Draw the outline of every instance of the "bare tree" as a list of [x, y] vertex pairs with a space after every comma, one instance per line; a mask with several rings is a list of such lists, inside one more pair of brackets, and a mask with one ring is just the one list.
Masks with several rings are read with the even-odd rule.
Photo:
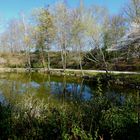
[[[105, 59], [105, 55], [102, 48], [103, 48], [103, 40], [104, 24], [105, 26], [104, 22], [105, 22], [108, 15], [107, 16], [107, 12], [105, 8], [97, 6], [91, 6], [93, 7], [88, 10], [88, 16], [86, 16], [87, 20], [86, 18], [86, 25], [87, 29], [86, 31], [86, 35], [88, 39], [88, 46], [90, 47], [91, 51], [90, 50], [87, 56], [86, 54], [86, 58], [94, 62], [95, 63], [104, 64], [104, 69], [105, 67], [106, 72], [108, 72], [108, 68], [107, 63]], [[94, 51], [96, 51], [96, 55], [95, 56]]]
[[124, 10], [125, 16], [129, 23], [130, 21], [130, 23], [134, 22], [138, 24], [140, 24], [140, 0], [129, 0], [129, 1], [124, 8]]
[[77, 8], [73, 10], [72, 17], [72, 25], [71, 29], [72, 27], [71, 34], [71, 42], [74, 47], [75, 51], [76, 49], [77, 58], [82, 74], [83, 75], [84, 75], [82, 63], [82, 56], [83, 58], [82, 54], [84, 50], [86, 38], [85, 40], [85, 32], [86, 28], [85, 24], [86, 20], [85, 18], [86, 14], [86, 11], [84, 6], [81, 0], [80, 6]]
[[56, 41], [57, 47], [58, 45], [61, 52], [61, 57], [63, 69], [65, 72], [67, 61], [67, 52], [69, 45], [70, 41], [69, 36], [70, 30], [70, 26], [69, 13], [70, 15], [69, 11], [70, 12], [66, 6], [65, 3], [56, 3], [58, 4], [54, 7], [55, 9], [54, 15], [55, 19], [55, 21], [54, 22], [57, 29], [56, 28], [57, 32], [56, 37]]
[[23, 35], [22, 33], [23, 37], [22, 43], [23, 43], [26, 56], [28, 64], [29, 70], [31, 67], [31, 56], [30, 51], [31, 53], [32, 39], [32, 28], [28, 23], [26, 18], [25, 20], [25, 16], [23, 13], [21, 16], [21, 24], [22, 22], [21, 28]]

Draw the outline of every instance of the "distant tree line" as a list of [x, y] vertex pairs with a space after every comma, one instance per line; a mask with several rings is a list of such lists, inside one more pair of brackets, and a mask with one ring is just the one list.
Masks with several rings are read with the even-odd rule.
[[33, 11], [30, 17], [26, 17], [23, 13], [17, 18], [9, 20], [6, 25], [6, 29], [0, 34], [0, 51], [4, 53], [13, 53], [24, 54], [28, 66], [31, 67], [31, 56], [33, 52], [38, 52], [40, 56], [39, 58], [41, 63], [44, 68], [50, 69], [51, 61], [50, 52], [60, 52], [61, 63], [64, 70], [67, 68], [67, 64], [70, 60], [68, 56], [73, 53], [72, 57], [76, 59], [75, 60], [79, 66], [82, 71], [83, 67], [82, 60], [86, 59], [95, 63], [103, 64], [106, 70], [108, 70], [107, 60], [110, 60], [112, 54], [108, 54], [106, 50], [112, 46], [112, 44], [116, 44], [118, 40], [122, 38], [128, 31], [132, 22], [140, 24], [140, 0], [129, 0], [129, 3], [123, 8], [121, 12], [115, 15], [110, 15], [107, 8], [95, 5], [87, 7], [85, 6], [83, 1], [81, 0], [78, 6], [74, 8], [70, 8], [66, 3], [61, 1], [49, 6], [33, 10]]

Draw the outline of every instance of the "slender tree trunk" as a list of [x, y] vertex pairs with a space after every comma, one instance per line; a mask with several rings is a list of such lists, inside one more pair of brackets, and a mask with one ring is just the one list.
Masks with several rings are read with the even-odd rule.
[[29, 67], [31, 70], [31, 58], [30, 49], [30, 45], [27, 45], [29, 49], [28, 52], [28, 61]]
[[[29, 49], [27, 50], [26, 51], [26, 55], [28, 66], [30, 72], [31, 69], [31, 62], [30, 53], [30, 49]], [[28, 47], [28, 46], [27, 45], [27, 47]]]
[[66, 68], [66, 51], [65, 50], [61, 50], [61, 57], [63, 69], [65, 72]]
[[64, 63], [64, 59], [63, 50], [61, 48], [61, 58], [63, 70], [65, 70]]
[[79, 48], [80, 46], [79, 53], [79, 61], [80, 69], [82, 73], [82, 76], [84, 76], [83, 67], [82, 66], [82, 62], [81, 49], [82, 48], [79, 40]]
[[67, 58], [66, 49], [64, 52], [64, 71], [66, 68]]
[[108, 73], [108, 68], [105, 58], [105, 56], [102, 49], [100, 47], [98, 42], [96, 42], [96, 45], [98, 49], [99, 49], [102, 56], [103, 62], [105, 66], [105, 69], [107, 75]]
[[45, 71], [46, 64], [45, 66], [45, 60], [43, 46], [41, 49], [41, 54], [42, 64]]
[[80, 69], [82, 73], [82, 76], [84, 76], [84, 74], [82, 64], [81, 53], [79, 56], [80, 58], [79, 59]]
[[29, 69], [31, 69], [31, 61], [30, 52], [28, 52], [28, 61]]
[[50, 55], [49, 50], [47, 56], [48, 54], [48, 71], [50, 71]]
[[47, 47], [47, 68], [49, 72], [50, 70], [50, 48], [49, 44], [45, 47]]
[[127, 62], [128, 62], [130, 55], [130, 51], [131, 53], [130, 49], [130, 45], [128, 48], [127, 55]]
[[25, 47], [28, 47], [24, 49], [26, 49], [26, 54], [29, 68], [30, 71], [31, 68], [31, 64], [30, 51], [30, 47], [29, 43], [26, 39], [28, 36], [29, 38], [28, 33], [27, 24], [26, 24], [24, 15], [22, 15], [22, 20], [24, 28], [24, 39]]
[[14, 54], [13, 45], [12, 41], [10, 44], [10, 48], [11, 54]]
[[105, 56], [102, 50], [100, 49], [102, 56], [104, 65], [105, 65], [106, 74], [108, 74], [108, 68], [105, 58]]

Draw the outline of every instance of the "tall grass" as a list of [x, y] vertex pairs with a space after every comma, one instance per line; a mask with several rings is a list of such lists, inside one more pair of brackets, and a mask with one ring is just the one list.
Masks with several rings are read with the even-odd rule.
[[90, 140], [95, 139], [93, 140], [104, 139], [126, 139], [137, 140], [140, 136], [138, 132], [140, 128], [138, 122], [137, 117], [137, 113], [134, 109], [136, 105], [131, 98], [125, 101], [122, 106], [116, 102], [111, 102], [104, 94], [103, 96], [101, 92], [96, 95], [93, 100], [80, 102], [76, 101], [70, 102], [65, 102], [61, 103], [56, 101], [53, 101], [54, 99], [45, 100], [37, 98], [35, 96], [27, 94], [21, 96], [20, 100], [15, 101], [17, 102], [6, 104], [0, 104], [0, 134], [1, 132], [0, 138], [1, 140], [10, 139], [29, 139], [64, 140]]

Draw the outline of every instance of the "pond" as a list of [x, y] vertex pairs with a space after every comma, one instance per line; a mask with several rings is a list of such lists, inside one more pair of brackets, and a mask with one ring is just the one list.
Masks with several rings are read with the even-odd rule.
[[64, 77], [58, 76], [56, 76], [41, 74], [36, 73], [28, 74], [19, 73], [21, 74], [12, 73], [9, 73], [5, 74], [1, 74], [0, 77], [0, 101], [2, 102], [7, 99], [9, 95], [12, 96], [28, 93], [31, 94], [39, 96], [37, 97], [45, 96], [43, 97], [51, 95], [56, 97], [58, 99], [64, 98], [65, 96], [65, 100], [77, 99], [84, 100], [90, 100], [91, 97], [92, 99], [93, 94], [92, 87], [86, 83], [81, 79], [80, 78], [68, 77], [62, 76]]
[[120, 104], [121, 103], [129, 96], [137, 97], [138, 90], [132, 90], [134, 89], [120, 87], [116, 85], [108, 84], [103, 84], [99, 82], [95, 83], [91, 81], [85, 80], [81, 78], [60, 76], [49, 75], [36, 73], [27, 74], [21, 73], [6, 73], [0, 75], [0, 100], [1, 102], [5, 100], [6, 98], [6, 94], [7, 96], [9, 92], [11, 97], [13, 93], [14, 94], [22, 94], [26, 93], [33, 94], [37, 94], [38, 96], [53, 95], [59, 99], [64, 98], [62, 99], [69, 100], [89, 100], [91, 99], [100, 92], [105, 95], [111, 100], [120, 100]]
[[[63, 103], [65, 103], [70, 106], [72, 106], [72, 112], [74, 112], [70, 114], [69, 108], [67, 113], [65, 112], [71, 119], [72, 123], [74, 118], [74, 123], [80, 130], [75, 131], [71, 128], [75, 133], [78, 131], [80, 137], [84, 137], [83, 134], [84, 129], [86, 133], [89, 132], [92, 136], [92, 138], [97, 138], [97, 139], [103, 135], [104, 139], [121, 139], [119, 138], [126, 139], [136, 139], [140, 136], [135, 133], [139, 131], [140, 109], [139, 110], [140, 101], [139, 90], [131, 89], [127, 87], [120, 86], [110, 83], [102, 83], [99, 78], [96, 83], [89, 80], [85, 80], [81, 78], [74, 77], [60, 76], [56, 76], [44, 74], [34, 73], [29, 74], [27, 73], [7, 73], [3, 74], [0, 74], [0, 100], [1, 104], [11, 104], [17, 100], [22, 99], [22, 96], [27, 95], [31, 95], [39, 99], [43, 99], [46, 103], [49, 98], [54, 99], [50, 101], [54, 103], [53, 107], [56, 111], [57, 106], [61, 107]], [[72, 114], [80, 113], [81, 114], [71, 118]], [[2, 129], [4, 128], [0, 128], [4, 132], [3, 136], [8, 134]], [[52, 138], [52, 135], [47, 136], [47, 139]], [[46, 138], [42, 133], [42, 139]], [[28, 135], [32, 136], [32, 132]], [[15, 132], [13, 132], [14, 136], [15, 138]], [[67, 135], [72, 135], [68, 133]], [[69, 129], [66, 131], [70, 131]], [[131, 130], [135, 129], [135, 131]], [[57, 137], [53, 138], [56, 139]]]

